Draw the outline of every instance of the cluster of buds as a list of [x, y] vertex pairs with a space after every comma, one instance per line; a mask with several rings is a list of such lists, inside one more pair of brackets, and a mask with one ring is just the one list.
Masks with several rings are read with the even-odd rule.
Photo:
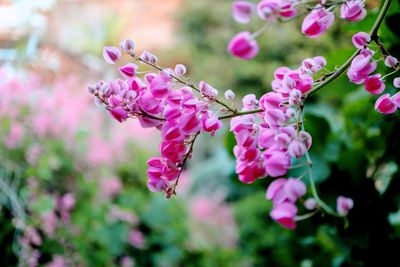
[[[400, 68], [400, 64], [396, 58], [386, 53], [386, 50], [383, 50], [384, 63], [386, 67], [394, 69], [394, 71], [385, 76], [379, 74], [373, 74], [377, 67], [377, 60], [372, 59], [375, 51], [370, 49], [368, 45], [371, 41], [370, 35], [364, 32], [359, 32], [353, 36], [352, 41], [355, 47], [361, 50], [358, 55], [352, 60], [350, 68], [348, 70], [347, 75], [350, 81], [356, 84], [364, 84], [365, 90], [371, 94], [377, 95], [383, 93], [385, 90], [385, 78], [392, 74], [396, 73]], [[390, 114], [395, 112], [400, 106], [400, 93], [398, 92], [392, 96], [387, 93], [380, 96], [375, 103], [375, 109], [379, 112], [385, 114]], [[394, 87], [400, 88], [400, 77], [396, 77], [393, 82]]]
[[[364, 1], [360, 0], [351, 0], [339, 3], [335, 1], [315, 1], [315, 6], [310, 7], [309, 4], [313, 2], [306, 0], [263, 0], [256, 4], [246, 1], [235, 1], [232, 5], [232, 15], [236, 22], [243, 24], [249, 23], [253, 15], [257, 14], [260, 19], [270, 23], [279, 20], [292, 18], [300, 13], [299, 11], [302, 6], [311, 11], [304, 19], [301, 29], [302, 33], [307, 37], [314, 38], [321, 36], [326, 30], [332, 26], [335, 18], [334, 9], [340, 5], [340, 17], [348, 21], [361, 21], [366, 15], [366, 10], [364, 7]], [[248, 60], [253, 58], [259, 53], [259, 48], [256, 39], [266, 28], [264, 27], [252, 34], [246, 31], [241, 32], [234, 36], [228, 46], [229, 53], [236, 57]]]

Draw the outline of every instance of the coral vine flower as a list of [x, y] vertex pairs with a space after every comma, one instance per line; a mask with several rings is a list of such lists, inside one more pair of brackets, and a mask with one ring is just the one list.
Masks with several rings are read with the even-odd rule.
[[252, 15], [255, 8], [254, 4], [250, 2], [244, 1], [234, 1], [232, 5], [232, 15], [236, 22], [243, 24], [246, 24], [250, 22], [250, 19]]
[[350, 210], [354, 207], [354, 203], [352, 199], [343, 196], [339, 196], [337, 199], [337, 211], [340, 215], [344, 216], [348, 214], [349, 210]]
[[331, 27], [334, 21], [334, 15], [332, 12], [328, 11], [323, 8], [317, 8], [319, 9], [314, 9], [304, 20], [302, 26], [302, 31], [307, 37], [311, 38], [315, 38], [321, 36], [327, 29]]
[[379, 94], [383, 92], [385, 88], [385, 84], [384, 83], [381, 79], [381, 74], [377, 74], [370, 76], [366, 79], [364, 83], [365, 87], [366, 90], [372, 94]]
[[359, 21], [365, 18], [367, 12], [365, 10], [363, 1], [357, 0], [350, 0], [352, 1], [347, 1], [341, 5], [340, 10], [340, 17], [346, 20], [351, 21]]
[[352, 42], [355, 47], [359, 49], [362, 49], [366, 47], [367, 45], [371, 40], [371, 39], [370, 35], [364, 32], [359, 32], [355, 34], [354, 34], [352, 38]]
[[107, 46], [103, 48], [103, 57], [106, 62], [110, 64], [114, 64], [118, 61], [121, 56], [121, 53], [119, 49], [115, 47]]
[[380, 97], [377, 100], [375, 104], [375, 109], [379, 112], [385, 114], [390, 114], [395, 112], [397, 108], [397, 106], [395, 102], [391, 99], [389, 94], [385, 94]]
[[240, 32], [231, 40], [228, 46], [228, 52], [234, 56], [242, 59], [249, 60], [253, 58], [257, 55], [259, 51], [259, 47], [255, 39], [250, 36], [252, 35], [248, 32]]

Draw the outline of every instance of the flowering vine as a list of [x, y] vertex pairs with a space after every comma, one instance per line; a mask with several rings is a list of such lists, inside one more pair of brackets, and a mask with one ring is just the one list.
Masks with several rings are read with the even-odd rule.
[[[400, 70], [398, 60], [390, 55], [379, 40], [377, 32], [389, 8], [391, 0], [385, 0], [370, 33], [356, 33], [351, 40], [358, 50], [339, 68], [326, 74], [320, 74], [327, 64], [325, 58], [321, 56], [304, 59], [298, 68], [279, 67], [274, 71], [274, 79], [271, 84], [273, 91], [265, 94], [258, 99], [253, 93], [242, 97], [242, 109], [238, 109], [231, 103], [236, 94], [230, 90], [226, 91], [223, 98], [219, 96], [219, 91], [203, 80], [197, 86], [185, 75], [186, 67], [180, 63], [173, 69], [160, 67], [156, 56], [146, 51], [139, 55], [135, 52], [135, 43], [128, 39], [122, 42], [120, 47], [104, 47], [103, 56], [107, 63], [114, 64], [118, 62], [124, 52], [139, 63], [148, 67], [150, 71], [139, 71], [139, 65], [130, 62], [118, 69], [123, 78], [110, 82], [100, 81], [89, 87], [89, 92], [95, 96], [96, 104], [105, 106], [116, 121], [122, 122], [130, 118], [137, 118], [143, 127], [153, 127], [159, 130], [162, 138], [159, 148], [161, 155], [148, 160], [148, 186], [151, 191], [164, 191], [168, 198], [175, 194], [181, 173], [192, 154], [197, 136], [208, 131], [213, 136], [221, 128], [223, 119], [230, 119], [230, 130], [234, 134], [237, 144], [234, 148], [238, 178], [242, 183], [252, 183], [267, 176], [277, 178], [269, 185], [265, 197], [273, 202], [273, 208], [269, 216], [287, 229], [295, 229], [297, 221], [309, 218], [320, 211], [339, 217], [345, 217], [354, 205], [352, 198], [338, 196], [336, 212], [319, 197], [311, 168], [313, 164], [308, 152], [312, 144], [312, 136], [305, 130], [304, 115], [304, 106], [308, 97], [314, 94], [333, 81], [348, 69], [347, 75], [350, 81], [357, 84], [364, 84], [366, 90], [372, 94], [380, 94], [385, 90], [384, 79]], [[259, 19], [272, 23], [279, 21], [287, 21], [308, 12], [304, 19], [301, 30], [306, 37], [313, 38], [319, 37], [331, 27], [335, 18], [334, 12], [338, 7], [341, 18], [351, 22], [362, 20], [366, 16], [365, 1], [357, 0], [344, 1], [264, 0], [256, 4], [245, 1], [235, 1], [232, 5], [232, 15], [238, 23], [247, 24], [257, 12]], [[236, 34], [228, 45], [228, 52], [236, 57], [247, 60], [254, 58], [260, 52], [256, 39], [268, 28], [264, 26], [253, 34], [247, 31]], [[378, 98], [375, 107], [377, 111], [386, 114], [395, 112], [400, 106], [400, 94], [391, 95], [385, 94]], [[374, 74], [377, 63], [373, 56], [375, 52], [368, 46], [372, 41], [376, 43], [386, 66], [394, 70], [387, 75]], [[304, 169], [304, 173], [298, 177], [285, 177], [290, 169]], [[304, 200], [307, 190], [303, 180], [306, 176], [309, 180], [312, 197]], [[300, 200], [309, 213], [298, 215], [298, 208], [295, 204]], [[400, 88], [400, 77], [394, 80], [394, 86]]]

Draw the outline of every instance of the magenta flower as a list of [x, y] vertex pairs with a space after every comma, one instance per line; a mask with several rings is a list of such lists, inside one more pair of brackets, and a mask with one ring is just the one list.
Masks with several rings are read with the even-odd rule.
[[377, 65], [375, 61], [370, 62], [373, 56], [369, 54], [368, 51], [362, 51], [359, 55], [354, 58], [352, 62], [350, 67], [347, 72], [347, 75], [350, 81], [356, 84], [362, 84], [368, 78], [369, 74], [373, 72], [376, 68]]
[[372, 94], [379, 94], [383, 92], [385, 88], [385, 84], [384, 83], [381, 79], [381, 74], [377, 74], [370, 76], [365, 80], [364, 84], [366, 91], [367, 91]]
[[397, 58], [394, 57], [389, 55], [389, 56], [386, 57], [384, 62], [387, 67], [391, 68], [396, 66], [398, 62]]
[[302, 26], [302, 31], [307, 37], [311, 38], [315, 38], [320, 36], [330, 27], [331, 27], [334, 21], [334, 15], [333, 13], [322, 8], [318, 8], [320, 9], [314, 9], [304, 20]]
[[353, 208], [354, 204], [353, 200], [350, 198], [348, 198], [343, 196], [339, 196], [337, 199], [337, 211], [340, 215], [345, 216], [348, 214], [349, 210], [350, 210]]
[[107, 46], [103, 48], [103, 57], [106, 62], [110, 64], [114, 64], [118, 61], [121, 56], [121, 52], [118, 48], [114, 47]]
[[249, 23], [255, 7], [253, 3], [245, 1], [236, 1], [232, 3], [232, 15], [236, 22], [243, 24], [245, 24]]
[[375, 110], [376, 110], [381, 113], [386, 114], [390, 114], [395, 112], [397, 108], [397, 106], [395, 102], [391, 99], [389, 94], [385, 94], [380, 97], [377, 100], [375, 104]]
[[126, 78], [133, 78], [131, 77], [135, 76], [136, 71], [138, 68], [137, 64], [129, 63], [119, 68], [121, 74]]
[[354, 34], [352, 38], [352, 42], [355, 47], [359, 49], [362, 49], [366, 47], [371, 40], [371, 39], [370, 35], [364, 32], [359, 32], [355, 34]]
[[294, 204], [289, 202], [285, 202], [277, 205], [273, 208], [270, 214], [271, 218], [280, 224], [284, 227], [288, 229], [292, 229], [296, 228], [296, 223], [295, 218], [297, 213], [297, 209], [295, 205]]
[[357, 0], [350, 0], [352, 1], [347, 1], [341, 5], [340, 12], [340, 17], [346, 20], [351, 21], [359, 21], [365, 18], [367, 12], [365, 10], [363, 1]]
[[231, 40], [228, 46], [228, 52], [234, 56], [242, 59], [249, 60], [253, 58], [257, 55], [259, 51], [259, 47], [255, 39], [252, 38], [250, 33], [248, 32], [240, 32]]
[[120, 46], [121, 50], [125, 51], [126, 52], [130, 52], [134, 50], [135, 48], [135, 44], [133, 40], [129, 39], [126, 39], [122, 42], [121, 42]]
[[121, 123], [128, 118], [128, 113], [122, 106], [118, 106], [109, 110], [111, 114], [114, 118], [115, 119]]
[[290, 166], [290, 160], [289, 156], [285, 153], [278, 151], [274, 151], [269, 153], [268, 152], [264, 154], [264, 159], [266, 171], [269, 176], [273, 177], [277, 177], [285, 175]]

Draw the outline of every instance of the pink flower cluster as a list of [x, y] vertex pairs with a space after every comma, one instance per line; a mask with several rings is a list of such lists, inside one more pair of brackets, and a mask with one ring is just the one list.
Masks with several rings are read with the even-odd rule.
[[[232, 15], [236, 22], [243, 24], [249, 23], [253, 15], [256, 13], [260, 19], [269, 22], [274, 22], [280, 19], [290, 19], [298, 14], [301, 5], [306, 5], [310, 2], [303, 0], [263, 0], [256, 4], [246, 1], [235, 1], [232, 5]], [[301, 30], [304, 35], [310, 38], [315, 38], [321, 36], [326, 30], [332, 26], [335, 18], [333, 10], [340, 3], [325, 0], [313, 7], [310, 13], [305, 18], [302, 25]], [[246, 31], [243, 31], [234, 36], [228, 46], [228, 52], [236, 57], [248, 60], [253, 58], [259, 53], [259, 48], [256, 39], [260, 32], [252, 34]], [[366, 10], [364, 7], [364, 1], [360, 0], [350, 0], [341, 3], [340, 8], [340, 17], [348, 21], [361, 21], [366, 15]]]
[[[130, 63], [119, 68], [124, 79], [120, 79], [110, 82], [99, 81], [96, 85], [89, 87], [89, 92], [96, 96], [96, 101], [100, 104], [105, 104], [106, 108], [117, 121], [122, 122], [131, 117], [137, 117], [144, 128], [153, 127], [160, 130], [162, 139], [160, 146], [161, 157], [153, 157], [148, 162], [148, 186], [151, 191], [165, 191], [169, 194], [173, 193], [170, 184], [178, 178], [186, 160], [190, 155], [193, 139], [201, 132], [209, 132], [213, 136], [217, 130], [222, 127], [222, 123], [211, 109], [211, 105], [218, 95], [218, 91], [210, 85], [203, 81], [199, 85], [200, 96], [196, 96], [190, 86], [180, 86], [175, 77], [184, 75], [186, 69], [182, 64], [178, 64], [174, 70], [168, 68], [157, 73], [147, 73], [143, 79], [135, 75], [139, 66]], [[114, 64], [121, 56], [120, 50], [115, 47], [105, 47], [103, 55], [106, 61]], [[148, 52], [144, 52], [141, 56], [141, 60], [153, 64], [157, 61], [156, 57]], [[133, 53], [132, 44], [126, 52]], [[125, 43], [129, 43], [128, 39]]]
[[254, 95], [248, 95], [243, 98], [243, 111], [254, 109], [258, 107], [264, 112], [258, 114], [254, 114], [237, 117], [231, 120], [231, 130], [235, 135], [237, 144], [233, 150], [237, 160], [236, 171], [241, 181], [247, 183], [252, 183], [257, 179], [268, 175], [272, 177], [277, 177], [285, 175], [291, 164], [291, 158], [299, 158], [304, 155], [311, 145], [312, 140], [311, 135], [299, 128], [298, 119], [303, 94], [307, 92], [312, 88], [313, 80], [311, 74], [320, 70], [325, 66], [326, 62], [323, 57], [316, 57], [304, 60], [301, 67], [295, 70], [292, 70], [286, 67], [281, 67], [276, 70], [274, 74], [275, 78], [272, 83], [273, 92], [266, 93], [258, 101]]
[[[352, 41], [355, 47], [360, 48], [360, 53], [354, 58], [348, 70], [347, 75], [350, 81], [356, 84], [364, 84], [365, 90], [373, 95], [381, 94], [385, 89], [384, 77], [380, 74], [373, 74], [377, 67], [377, 61], [373, 59], [374, 51], [368, 48], [368, 45], [371, 41], [371, 37], [366, 32], [359, 32], [353, 36]], [[400, 106], [400, 92], [398, 92], [392, 96], [389, 94], [384, 94], [378, 98], [375, 104], [375, 109], [379, 112], [385, 114], [390, 114], [395, 112]], [[397, 71], [400, 66], [397, 59], [387, 54], [384, 62], [387, 68], [393, 68]], [[394, 79], [394, 87], [400, 88], [400, 77]]]

